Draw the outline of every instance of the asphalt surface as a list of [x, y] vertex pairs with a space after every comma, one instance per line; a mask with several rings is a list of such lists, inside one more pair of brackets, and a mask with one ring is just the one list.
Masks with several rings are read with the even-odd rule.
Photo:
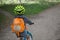
[[[33, 25], [29, 25], [31, 26], [27, 25], [27, 26], [30, 32], [32, 33], [33, 37], [34, 40], [60, 40], [60, 5], [59, 5], [57, 6], [56, 6], [52, 8], [50, 8], [44, 11], [39, 14], [32, 17], [29, 19], [31, 20], [36, 24]], [[0, 33], [0, 40], [18, 40], [15, 34], [11, 32], [10, 26], [8, 27], [1, 32]]]

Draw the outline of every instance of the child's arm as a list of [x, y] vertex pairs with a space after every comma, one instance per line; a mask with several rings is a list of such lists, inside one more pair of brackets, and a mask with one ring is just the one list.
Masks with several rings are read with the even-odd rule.
[[28, 19], [29, 18], [24, 17], [25, 24], [26, 23], [28, 23], [30, 25], [35, 24], [33, 22]]

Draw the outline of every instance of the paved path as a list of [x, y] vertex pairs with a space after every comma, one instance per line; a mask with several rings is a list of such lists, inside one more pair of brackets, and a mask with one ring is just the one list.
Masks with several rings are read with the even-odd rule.
[[[30, 27], [28, 27], [30, 31], [33, 35], [33, 39], [36, 40], [60, 40], [60, 5], [59, 5], [57, 6], [56, 6], [52, 8], [50, 8], [44, 11], [39, 14], [32, 17], [31, 16], [31, 20], [36, 24], [29, 26], [30, 25], [26, 25]], [[15, 34], [11, 32], [10, 28], [6, 28], [3, 32], [0, 33], [0, 40], [19, 40], [17, 39]]]

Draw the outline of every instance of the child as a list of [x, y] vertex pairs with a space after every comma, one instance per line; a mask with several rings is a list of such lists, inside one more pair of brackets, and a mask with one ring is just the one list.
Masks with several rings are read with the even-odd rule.
[[[15, 18], [23, 18], [25, 26], [25, 28], [27, 23], [30, 25], [35, 24], [32, 22], [27, 18], [26, 17], [24, 14], [25, 10], [25, 8], [23, 6], [19, 5], [15, 7], [14, 10], [14, 11], [16, 14]], [[24, 35], [24, 40], [26, 40], [26, 38], [27, 30], [23, 30], [25, 31], [19, 34]]]

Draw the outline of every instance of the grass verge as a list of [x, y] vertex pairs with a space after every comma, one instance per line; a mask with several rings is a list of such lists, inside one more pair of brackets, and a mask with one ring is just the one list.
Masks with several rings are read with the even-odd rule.
[[[49, 3], [47, 4], [22, 4], [25, 8], [26, 10], [25, 15], [27, 15], [27, 16], [36, 14], [50, 7], [55, 5], [57, 3]], [[13, 5], [6, 5], [0, 6], [0, 8], [4, 10], [9, 12], [14, 15], [13, 12], [14, 14], [13, 10], [14, 8], [17, 4]]]

